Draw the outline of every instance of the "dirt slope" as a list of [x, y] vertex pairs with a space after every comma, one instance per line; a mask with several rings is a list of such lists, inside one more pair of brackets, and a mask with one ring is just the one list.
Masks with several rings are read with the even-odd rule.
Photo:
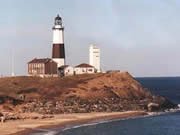
[[153, 95], [151, 92], [143, 88], [129, 73], [126, 72], [122, 73], [116, 72], [114, 73], [99, 74], [85, 75], [80, 75], [68, 77], [60, 78], [49, 78], [27, 77], [3, 78], [0, 79], [0, 110], [4, 110], [14, 112], [36, 112], [44, 114], [66, 113], [79, 112], [109, 112], [116, 111], [139, 110], [146, 110], [149, 103], [154, 103], [159, 104], [159, 110], [163, 110], [167, 108], [176, 107], [163, 97]]

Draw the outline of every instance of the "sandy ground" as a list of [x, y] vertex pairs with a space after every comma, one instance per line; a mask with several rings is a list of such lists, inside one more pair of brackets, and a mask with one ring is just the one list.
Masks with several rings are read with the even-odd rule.
[[125, 118], [138, 116], [142, 115], [146, 115], [146, 113], [142, 111], [129, 111], [127, 112], [122, 112], [104, 113], [90, 113], [72, 114], [66, 114], [54, 115], [54, 118], [45, 119], [29, 120], [31, 119], [22, 120], [8, 121], [4, 123], [0, 123], [0, 135], [24, 135], [28, 133], [26, 132], [30, 132], [34, 129], [39, 128], [44, 128], [62, 126], [67, 124], [78, 123], [85, 123], [91, 120], [100, 119], [110, 119]]

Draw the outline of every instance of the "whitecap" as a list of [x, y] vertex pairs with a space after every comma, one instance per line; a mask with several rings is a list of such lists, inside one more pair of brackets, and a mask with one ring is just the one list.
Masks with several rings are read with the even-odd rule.
[[57, 131], [48, 130], [44, 129], [38, 129], [39, 132], [33, 133], [29, 135], [54, 135], [58, 133]]

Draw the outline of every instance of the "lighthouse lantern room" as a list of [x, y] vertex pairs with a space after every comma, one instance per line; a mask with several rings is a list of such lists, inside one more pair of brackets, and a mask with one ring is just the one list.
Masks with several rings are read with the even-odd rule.
[[52, 58], [58, 65], [59, 68], [60, 66], [65, 65], [65, 54], [64, 39], [64, 27], [62, 25], [62, 19], [58, 14], [57, 17], [56, 16], [55, 21], [53, 29], [53, 45], [52, 54]]

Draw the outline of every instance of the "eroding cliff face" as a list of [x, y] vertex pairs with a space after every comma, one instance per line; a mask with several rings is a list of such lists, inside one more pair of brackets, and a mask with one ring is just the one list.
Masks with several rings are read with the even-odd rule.
[[[114, 73], [99, 74], [89, 75], [84, 75], [76, 76], [61, 78], [36, 78], [28, 77], [12, 78], [11, 80], [0, 80], [0, 93], [9, 97], [8, 100], [4, 96], [0, 96], [0, 109], [5, 108], [12, 112], [35, 112], [43, 114], [73, 113], [98, 112], [109, 112], [120, 111], [137, 110], [162, 111], [169, 108], [174, 108], [176, 106], [163, 97], [154, 95], [148, 90], [143, 88], [129, 73], [125, 72], [120, 73], [116, 72]], [[9, 81], [8, 86], [2, 85], [1, 82], [7, 83], [5, 81]], [[10, 92], [3, 91], [3, 86]]]

